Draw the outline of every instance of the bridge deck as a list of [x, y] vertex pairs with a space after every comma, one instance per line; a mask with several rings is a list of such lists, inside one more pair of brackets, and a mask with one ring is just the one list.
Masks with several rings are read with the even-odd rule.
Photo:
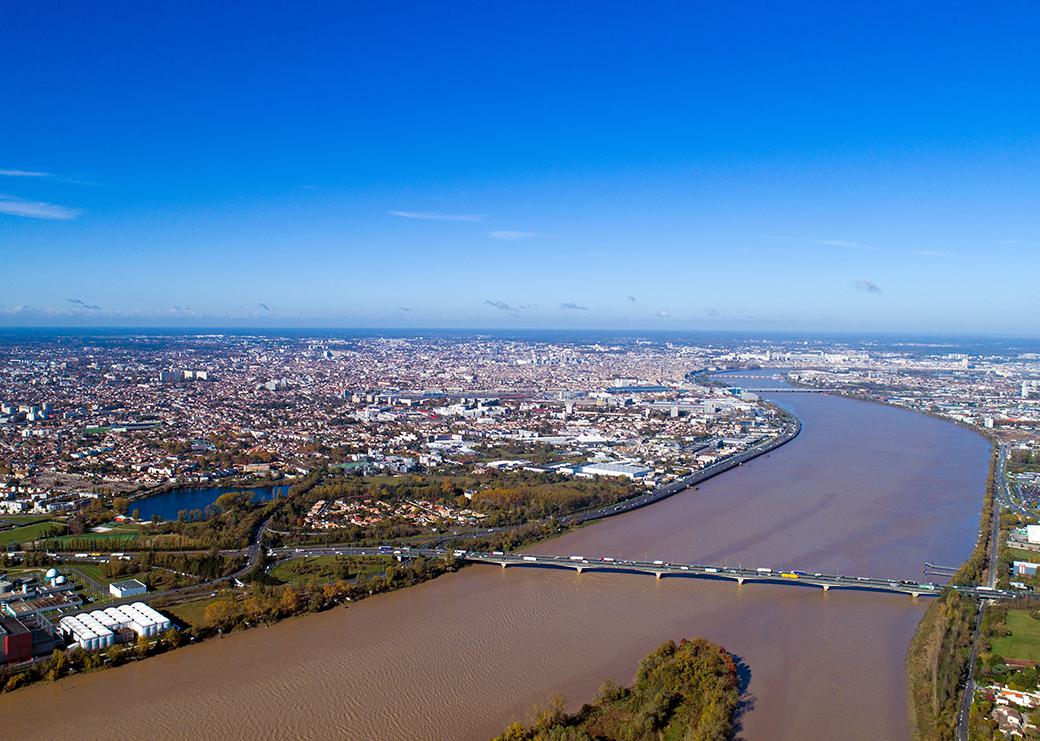
[[[653, 575], [657, 578], [682, 577], [733, 581], [742, 584], [746, 582], [767, 582], [792, 586], [812, 586], [827, 591], [831, 589], [866, 590], [921, 596], [937, 596], [949, 588], [968, 596], [991, 599], [1019, 599], [1033, 597], [1031, 593], [993, 589], [985, 586], [937, 584], [904, 580], [807, 572], [793, 569], [751, 568], [623, 559], [476, 551], [452, 550], [458, 561], [492, 564], [502, 567], [529, 567], [551, 569], [568, 569], [581, 573], [592, 571], [607, 573], [637, 573]], [[413, 548], [394, 546], [367, 548], [336, 546], [272, 549], [270, 555], [278, 557], [309, 557], [323, 555], [375, 555], [392, 556], [402, 559], [419, 557], [442, 558], [450, 552], [441, 548]]]

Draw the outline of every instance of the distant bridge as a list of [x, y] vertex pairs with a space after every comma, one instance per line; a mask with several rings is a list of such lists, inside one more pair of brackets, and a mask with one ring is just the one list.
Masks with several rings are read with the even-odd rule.
[[741, 391], [757, 393], [834, 393], [840, 390], [833, 388], [799, 387], [757, 388], [743, 388], [742, 386]]
[[734, 374], [723, 372], [712, 375], [713, 379], [720, 382], [730, 379], [753, 380], [784, 380], [784, 374], [757, 375], [749, 374]]
[[[569, 569], [581, 574], [587, 571], [607, 573], [637, 573], [653, 575], [658, 579], [679, 577], [734, 581], [740, 586], [747, 582], [761, 582], [821, 588], [825, 592], [835, 589], [879, 591], [907, 595], [914, 597], [940, 595], [944, 589], [952, 589], [968, 596], [992, 599], [1013, 599], [1028, 596], [1020, 592], [999, 590], [986, 587], [940, 585], [918, 581], [828, 574], [791, 569], [755, 568], [678, 563], [661, 560], [631, 560], [606, 557], [588, 558], [579, 555], [569, 556], [459, 550], [453, 549], [454, 558], [460, 561], [493, 564], [502, 567], [529, 567], [551, 569]], [[377, 548], [325, 547], [271, 549], [269, 555], [278, 558], [301, 558], [334, 555], [374, 555], [393, 556], [400, 560], [420, 557], [445, 558], [450, 550], [441, 548], [413, 548], [394, 546], [381, 546]]]

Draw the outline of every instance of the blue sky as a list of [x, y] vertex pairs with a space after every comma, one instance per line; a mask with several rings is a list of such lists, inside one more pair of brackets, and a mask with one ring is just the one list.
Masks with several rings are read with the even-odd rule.
[[1037, 334], [1040, 309], [1040, 51], [1035, 39], [1040, 13], [1035, 4], [919, 3], [512, 3], [88, 4], [69, 2], [11, 4], [2, 11], [0, 155], [0, 325], [243, 325], [835, 330]]

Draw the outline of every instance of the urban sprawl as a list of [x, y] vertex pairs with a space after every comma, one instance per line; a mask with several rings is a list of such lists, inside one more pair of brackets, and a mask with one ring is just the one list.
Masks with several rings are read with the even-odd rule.
[[[178, 511], [175, 522], [136, 517], [136, 502], [172, 489], [293, 485], [288, 498], [265, 509], [263, 525], [286, 546], [321, 537], [361, 544], [391, 536], [409, 542], [549, 524], [584, 507], [610, 505], [648, 492], [781, 437], [790, 417], [755, 391], [779, 387], [856, 396], [949, 419], [990, 435], [1005, 457], [999, 586], [1029, 594], [1040, 585], [1040, 354], [1015, 349], [872, 341], [617, 339], [551, 341], [474, 335], [401, 337], [210, 334], [158, 336], [128, 333], [11, 338], [0, 345], [0, 529], [7, 571], [0, 581], [0, 660], [15, 667], [53, 658], [53, 651], [106, 651], [120, 641], [158, 641], [188, 624], [139, 600], [151, 590], [165, 609], [179, 590], [212, 584], [212, 576], [143, 562], [139, 548], [183, 555], [208, 536], [218, 575], [243, 585], [234, 569], [251, 567], [248, 536], [203, 532], [221, 511], [259, 506], [223, 499], [199, 511]], [[1014, 605], [993, 608], [995, 628], [984, 647], [973, 713], [1012, 737], [1034, 731], [1033, 709], [1040, 706], [1039, 654], [1010, 655], [1017, 643], [1002, 638], [1030, 628]], [[341, 571], [345, 585], [364, 578], [367, 565]], [[123, 537], [116, 552], [95, 545], [100, 536]], [[168, 583], [157, 577], [157, 567], [181, 574]]]

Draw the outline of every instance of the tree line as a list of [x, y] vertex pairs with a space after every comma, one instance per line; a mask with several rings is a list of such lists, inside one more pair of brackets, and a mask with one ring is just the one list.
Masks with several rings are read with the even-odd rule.
[[632, 687], [623, 687], [609, 680], [602, 685], [594, 702], [585, 705], [574, 715], [566, 714], [564, 698], [557, 696], [547, 707], [535, 707], [531, 724], [513, 723], [494, 741], [593, 741], [658, 741], [662, 739], [682, 739], [690, 741], [723, 741], [732, 737], [741, 706], [742, 691], [737, 663], [733, 656], [720, 647], [700, 638], [678, 642], [668, 641], [660, 646], [641, 661]]

